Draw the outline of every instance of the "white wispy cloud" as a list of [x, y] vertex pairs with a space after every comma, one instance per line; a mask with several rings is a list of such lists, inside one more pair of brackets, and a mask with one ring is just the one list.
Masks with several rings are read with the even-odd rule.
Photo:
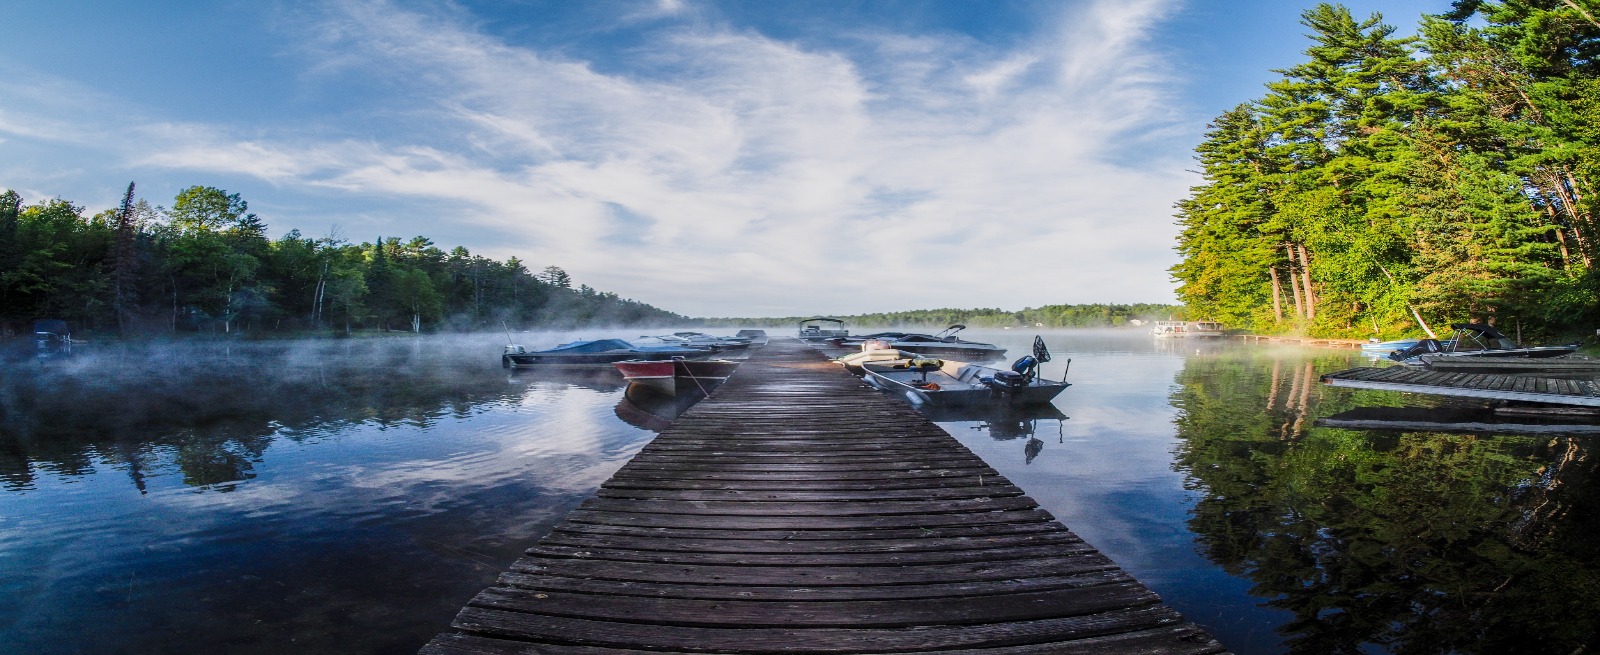
[[[940, 306], [1020, 306], [1059, 302], [1166, 299], [1170, 291], [1171, 205], [1189, 185], [1184, 147], [1167, 156], [1126, 156], [1128, 142], [1156, 139], [1177, 122], [1162, 63], [1148, 44], [1151, 29], [1173, 11], [1174, 0], [1091, 0], [1067, 5], [1056, 20], [1006, 50], [953, 35], [874, 33], [850, 27], [828, 42], [782, 41], [710, 20], [691, 3], [663, 0], [640, 9], [653, 19], [645, 38], [626, 53], [638, 66], [602, 65], [501, 40], [449, 9], [420, 13], [383, 0], [345, 0], [311, 14], [304, 46], [316, 55], [307, 79], [376, 78], [399, 90], [358, 134], [254, 130], [222, 123], [200, 126], [150, 121], [140, 125], [139, 165], [251, 175], [288, 192], [301, 188], [371, 197], [414, 197], [461, 207], [451, 218], [512, 239], [466, 245], [479, 254], [564, 266], [578, 281], [692, 315], [732, 315], [846, 312]], [[433, 234], [429, 216], [394, 215], [393, 234]], [[0, 136], [23, 131], [0, 105]], [[66, 130], [42, 124], [34, 132]]]

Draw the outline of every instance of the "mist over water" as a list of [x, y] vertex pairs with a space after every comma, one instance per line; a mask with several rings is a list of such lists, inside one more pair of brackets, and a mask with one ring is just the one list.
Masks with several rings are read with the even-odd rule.
[[[508, 374], [499, 364], [505, 334], [318, 341], [147, 344], [78, 349], [70, 357], [12, 362], [0, 391], [0, 631], [18, 652], [349, 652], [412, 652], [446, 625], [460, 607], [642, 446], [652, 433], [618, 421], [611, 411], [623, 386], [618, 374], [570, 377]], [[529, 346], [551, 345], [572, 335], [537, 334]]]
[[[13, 359], [0, 369], [0, 640], [16, 652], [411, 653], [440, 631], [464, 604], [641, 448], [672, 415], [633, 403], [614, 371], [578, 373], [508, 372], [498, 362], [507, 334], [272, 342], [200, 342], [80, 348], [67, 357]], [[1595, 462], [1586, 440], [1565, 437], [1345, 430], [1319, 427], [1316, 419], [1366, 405], [1427, 405], [1425, 398], [1323, 387], [1315, 376], [1359, 363], [1352, 352], [1153, 339], [1136, 331], [1044, 331], [1053, 357], [1041, 374], [1074, 383], [1047, 411], [1018, 416], [930, 416], [1083, 537], [1239, 653], [1327, 652], [1338, 643], [1349, 652], [1566, 652], [1593, 635], [1594, 621], [1570, 610], [1600, 608]], [[512, 334], [531, 351], [579, 338], [632, 338], [669, 329]], [[1005, 363], [1029, 352], [1033, 330], [968, 330], [963, 336], [1008, 347]]]

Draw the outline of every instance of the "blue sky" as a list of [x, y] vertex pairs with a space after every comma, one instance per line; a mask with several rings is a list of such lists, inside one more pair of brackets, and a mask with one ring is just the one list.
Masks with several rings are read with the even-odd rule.
[[[295, 227], [311, 237], [335, 232], [355, 242], [419, 235], [501, 260], [516, 255], [533, 267], [562, 266], [579, 282], [694, 316], [771, 316], [949, 307], [1021, 307], [1058, 303], [1172, 301], [1173, 203], [1196, 181], [1191, 153], [1210, 117], [1261, 94], [1274, 69], [1296, 65], [1306, 44], [1298, 14], [1315, 3], [1283, 0], [1152, 0], [776, 2], [460, 0], [213, 1], [138, 3], [78, 0], [9, 0], [0, 10], [0, 187], [15, 189], [30, 203], [61, 196], [95, 211], [115, 205], [130, 180], [151, 204], [168, 204], [179, 189], [198, 184], [239, 192], [276, 235]], [[1407, 33], [1421, 14], [1447, 10], [1448, 0], [1344, 3], [1360, 17], [1378, 11]]]

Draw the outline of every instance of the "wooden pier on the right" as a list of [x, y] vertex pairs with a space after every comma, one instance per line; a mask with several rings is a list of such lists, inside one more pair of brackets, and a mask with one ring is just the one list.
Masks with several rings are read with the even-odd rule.
[[1397, 391], [1476, 399], [1538, 403], [1550, 405], [1585, 407], [1600, 407], [1600, 384], [1593, 380], [1506, 374], [1449, 372], [1401, 366], [1382, 367], [1367, 367], [1355, 368], [1323, 375], [1322, 382], [1332, 386], [1352, 388]]

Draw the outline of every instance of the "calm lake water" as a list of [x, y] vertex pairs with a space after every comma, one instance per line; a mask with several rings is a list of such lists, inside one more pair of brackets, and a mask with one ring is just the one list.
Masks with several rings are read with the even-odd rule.
[[[660, 423], [628, 404], [619, 376], [508, 375], [497, 362], [504, 335], [86, 349], [64, 358], [7, 362], [0, 374], [0, 650], [22, 653], [411, 653], [441, 631], [460, 607], [643, 446]], [[1600, 599], [1600, 493], [1592, 437], [1425, 430], [1354, 430], [1317, 425], [1366, 408], [1438, 406], [1431, 398], [1325, 388], [1316, 375], [1360, 363], [1354, 352], [1154, 340], [1140, 332], [1045, 332], [1055, 359], [1043, 370], [1073, 383], [1049, 411], [1025, 421], [934, 415], [934, 419], [1073, 529], [1238, 653], [1568, 653], [1594, 642]], [[639, 336], [637, 331], [519, 335], [533, 349], [580, 337]], [[966, 336], [1026, 352], [1033, 332], [969, 332]]]

